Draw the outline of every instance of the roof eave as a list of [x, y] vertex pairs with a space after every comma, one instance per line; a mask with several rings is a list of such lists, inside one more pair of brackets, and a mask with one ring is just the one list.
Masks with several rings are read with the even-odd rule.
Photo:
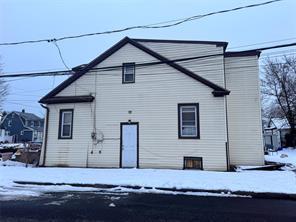
[[87, 96], [59, 96], [45, 99], [41, 99], [39, 102], [39, 103], [48, 104], [53, 104], [70, 103], [83, 103], [92, 102], [94, 99], [94, 97], [90, 95], [85, 95]]
[[190, 40], [175, 40], [157, 39], [146, 39], [136, 38], [132, 38], [132, 40], [139, 42], [149, 42], [166, 43], [176, 43], [193, 44], [203, 44], [216, 45], [218, 47], [223, 47], [224, 51], [226, 50], [228, 43], [229, 42], [219, 41], [208, 41]]
[[259, 59], [261, 52], [260, 50], [247, 50], [245, 51], [229, 51], [224, 53], [224, 56], [227, 57], [236, 57], [251, 56], [258, 56]]
[[215, 96], [213, 97], [222, 97], [230, 94], [230, 91], [228, 90], [224, 90], [218, 91], [220, 90], [215, 90], [211, 93]]

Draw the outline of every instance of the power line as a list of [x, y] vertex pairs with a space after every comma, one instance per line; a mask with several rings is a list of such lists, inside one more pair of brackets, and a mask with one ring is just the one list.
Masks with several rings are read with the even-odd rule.
[[251, 46], [266, 44], [271, 43], [281, 42], [285, 41], [292, 40], [296, 39], [296, 37], [292, 37], [294, 38], [289, 38], [277, 40], [263, 42], [251, 44], [246, 45], [236, 46], [228, 48], [229, 49], [233, 49], [246, 47]]
[[58, 50], [59, 56], [63, 64], [66, 68], [67, 70], [71, 70], [70, 69], [67, 65], [64, 60], [60, 49], [56, 41], [51, 42], [56, 46], [57, 50]]
[[[211, 57], [221, 56], [225, 54], [223, 53], [219, 53], [217, 54], [212, 54], [203, 56], [199, 56], [183, 58], [176, 59], [172, 60], [160, 61], [141, 63], [137, 63], [136, 66], [138, 67], [153, 66], [151, 65], [168, 64], [178, 62], [182, 62], [192, 60], [203, 59]], [[36, 73], [24, 73], [18, 74], [0, 75], [0, 78], [4, 78], [21, 77], [25, 76], [26, 77], [48, 76], [69, 75], [71, 75], [75, 73], [74, 71], [64, 70], [63, 71], [59, 71]], [[296, 42], [294, 43], [293, 43], [278, 45], [267, 47], [260, 48], [244, 51], [245, 52], [258, 50], [259, 51], [267, 50], [272, 49], [296, 46]], [[116, 66], [108, 66], [104, 67], [92, 68], [88, 71], [92, 70], [101, 71], [108, 71], [117, 70], [122, 68], [122, 65], [118, 65]]]
[[[0, 46], [16, 45], [32, 43], [51, 42], [55, 42], [64, 40], [69, 39], [73, 39], [91, 36], [109, 34], [123, 32], [136, 29], [156, 29], [167, 28], [179, 25], [188, 22], [192, 21], [206, 17], [215, 15], [220, 14], [236, 11], [249, 8], [257, 7], [266, 5], [281, 1], [284, 1], [282, 0], [270, 0], [272, 1], [268, 1], [261, 3], [248, 5], [237, 7], [230, 9], [222, 10], [208, 13], [199, 15], [197, 15], [185, 18], [162, 22], [154, 24], [146, 25], [141, 25], [128, 27], [114, 30], [103, 31], [101, 32], [90, 33], [77, 35], [60, 37], [61, 38], [46, 39], [32, 40], [16, 42], [0, 43]], [[158, 25], [160, 24], [165, 24], [167, 25]], [[167, 23], [172, 23], [170, 24], [166, 24]]]

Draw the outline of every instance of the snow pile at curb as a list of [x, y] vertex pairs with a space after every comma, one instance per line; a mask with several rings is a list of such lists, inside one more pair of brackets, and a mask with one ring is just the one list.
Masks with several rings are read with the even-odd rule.
[[294, 172], [284, 171], [254, 171], [232, 172], [220, 172], [198, 171], [140, 169], [96, 169], [74, 168], [30, 168], [8, 167], [0, 167], [0, 188], [13, 188], [16, 184], [12, 181], [24, 181], [45, 183], [82, 184], [102, 184], [124, 186], [133, 186], [159, 188], [188, 189], [213, 190], [226, 190], [234, 192], [239, 191], [249, 192], [268, 193], [296, 194], [296, 178]]

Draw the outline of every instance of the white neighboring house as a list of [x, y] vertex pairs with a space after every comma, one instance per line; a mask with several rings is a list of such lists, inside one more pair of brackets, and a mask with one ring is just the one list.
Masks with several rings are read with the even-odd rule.
[[[39, 102], [45, 104], [47, 111], [45, 133], [40, 163], [46, 166], [101, 167], [124, 167], [188, 169], [186, 168], [226, 171], [232, 165], [264, 165], [264, 160], [259, 92], [258, 59], [260, 52], [255, 50], [235, 52], [226, 52], [227, 42], [138, 39], [131, 39], [126, 37], [89, 63], [73, 69], [74, 74], [42, 98]], [[190, 57], [186, 62], [181, 60]]]
[[12, 136], [10, 136], [8, 135], [8, 131], [5, 131], [5, 129], [0, 129], [0, 143], [11, 143], [12, 141]]
[[[0, 143], [7, 143], [5, 142], [11, 143], [12, 141], [12, 136], [7, 135], [10, 133], [4, 129], [0, 128]], [[1, 122], [3, 118], [3, 114], [4, 113], [0, 112], [0, 124], [1, 126]]]
[[285, 137], [290, 131], [290, 127], [289, 123], [286, 118], [270, 118], [267, 124], [264, 128], [264, 137], [265, 149], [271, 148], [272, 149], [277, 149], [277, 148], [285, 146], [286, 141]]

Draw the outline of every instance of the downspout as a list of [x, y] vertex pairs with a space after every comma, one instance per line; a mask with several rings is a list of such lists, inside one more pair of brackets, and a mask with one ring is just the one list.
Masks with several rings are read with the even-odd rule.
[[[228, 119], [228, 114], [227, 101], [227, 97], [225, 94], [225, 112], [226, 116], [225, 114], [226, 122], [226, 127], [227, 141], [225, 145], [226, 151], [226, 155], [227, 171], [231, 170], [230, 169], [230, 162], [229, 145], [229, 136]], [[225, 58], [223, 55], [223, 59], [224, 75], [224, 87], [226, 90], [226, 83], [225, 66]]]
[[43, 152], [43, 158], [42, 165], [40, 166], [45, 166], [46, 154], [47, 147], [48, 131], [49, 114], [49, 108], [46, 106], [42, 104], [41, 105], [45, 110], [46, 108], [46, 116], [45, 129], [44, 133], [45, 131], [44, 137]]

